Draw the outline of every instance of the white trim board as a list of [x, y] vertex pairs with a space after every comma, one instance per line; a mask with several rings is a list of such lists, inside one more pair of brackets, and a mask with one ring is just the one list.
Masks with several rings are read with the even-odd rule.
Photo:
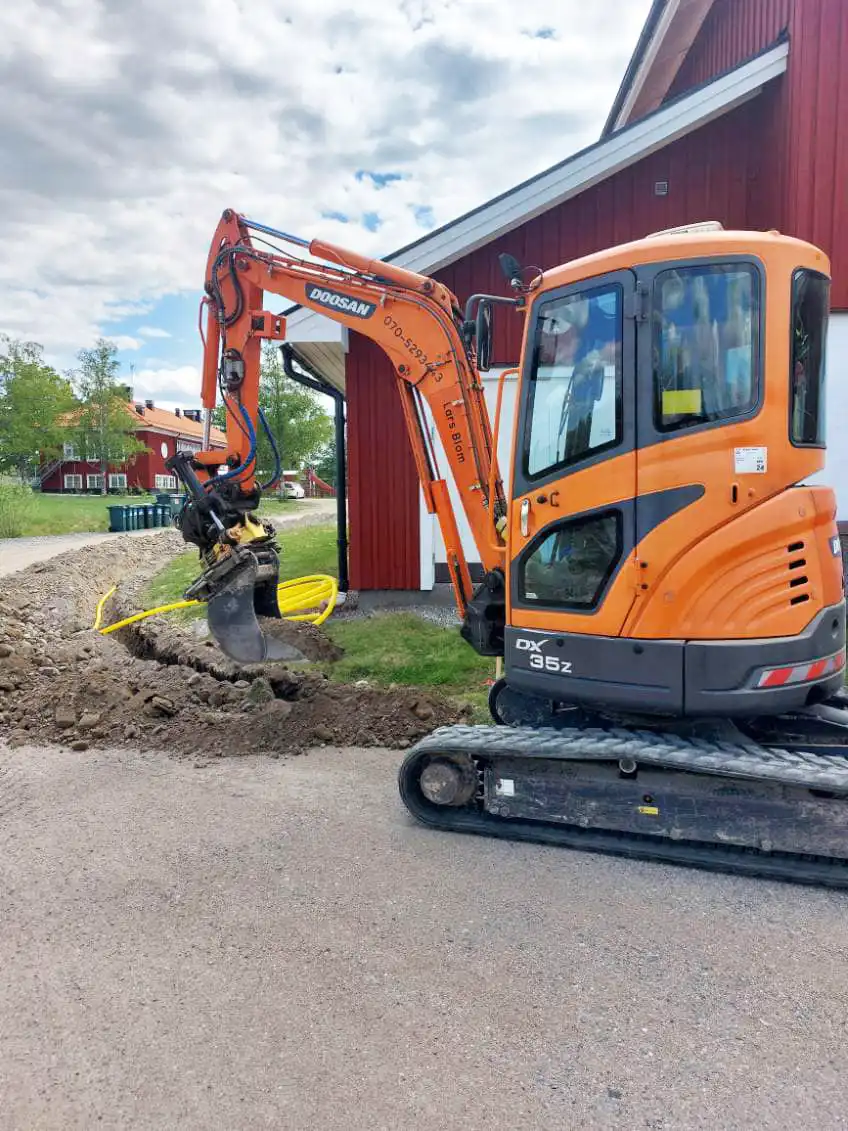
[[[461, 258], [575, 196], [734, 109], [759, 94], [766, 84], [786, 72], [790, 45], [786, 41], [758, 55], [706, 85], [678, 99], [479, 208], [407, 248], [386, 257], [387, 261], [427, 275]], [[302, 307], [292, 307], [287, 313], [287, 328], [293, 341], [314, 340], [318, 322], [332, 325], [328, 319]]]
[[628, 118], [659, 52], [669, 28], [678, 11], [680, 0], [670, 0], [661, 15], [622, 105], [610, 133], [619, 130]]

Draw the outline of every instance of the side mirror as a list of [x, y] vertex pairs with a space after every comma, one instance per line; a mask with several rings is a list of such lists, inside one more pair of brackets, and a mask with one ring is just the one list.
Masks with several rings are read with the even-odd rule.
[[493, 334], [493, 305], [484, 299], [480, 299], [477, 311], [475, 329], [477, 368], [481, 373], [489, 370], [491, 366], [492, 338]]
[[501, 253], [498, 258], [501, 269], [508, 284], [514, 289], [520, 289], [522, 286], [521, 276], [522, 270], [521, 265], [515, 257], [506, 253]]

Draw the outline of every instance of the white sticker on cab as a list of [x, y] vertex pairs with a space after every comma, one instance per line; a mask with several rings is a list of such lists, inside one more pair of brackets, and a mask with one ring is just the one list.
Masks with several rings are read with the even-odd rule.
[[763, 446], [759, 447], [738, 447], [734, 449], [734, 474], [765, 474], [767, 470], [767, 447]]
[[511, 797], [515, 795], [514, 779], [496, 779], [496, 794], [499, 796], [507, 796]]

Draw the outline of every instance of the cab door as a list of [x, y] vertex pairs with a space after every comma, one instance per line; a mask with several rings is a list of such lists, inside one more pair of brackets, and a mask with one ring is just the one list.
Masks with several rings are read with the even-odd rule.
[[636, 276], [627, 269], [552, 291], [536, 302], [527, 331], [514, 450], [507, 589], [508, 593], [507, 624], [513, 627], [550, 632], [618, 636], [635, 597], [633, 562], [636, 530]]
[[[638, 269], [638, 286], [646, 298], [646, 318], [639, 321], [637, 410], [638, 484], [636, 531], [642, 584], [626, 628], [626, 635], [661, 639], [671, 632], [688, 637], [729, 631], [719, 615], [695, 623], [683, 617], [685, 584], [679, 571], [676, 580], [665, 582], [677, 562], [682, 570], [690, 552], [720, 528], [732, 523], [747, 509], [779, 490], [786, 483], [774, 441], [769, 461], [768, 438], [786, 433], [785, 399], [771, 428], [760, 417], [765, 401], [763, 374], [763, 323], [764, 267], [754, 256], [726, 255], [648, 264]], [[724, 592], [739, 582], [722, 581], [722, 567], [733, 562], [741, 528], [736, 526], [711, 569], [714, 592]], [[678, 594], [674, 606], [657, 597], [661, 583], [666, 592]]]

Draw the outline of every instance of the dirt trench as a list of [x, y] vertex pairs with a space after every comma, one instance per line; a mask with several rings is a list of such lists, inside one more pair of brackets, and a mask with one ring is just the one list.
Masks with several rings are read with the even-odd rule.
[[15, 745], [37, 741], [61, 742], [79, 750], [98, 745], [162, 748], [173, 754], [201, 759], [261, 752], [277, 757], [318, 745], [384, 746], [401, 750], [440, 725], [467, 720], [467, 715], [439, 696], [407, 689], [389, 690], [328, 680], [321, 666], [339, 656], [339, 649], [318, 627], [288, 623], [272, 625], [276, 635], [294, 643], [308, 659], [307, 663], [238, 665], [229, 660], [212, 641], [199, 636], [196, 624], [178, 624], [166, 616], [149, 619], [105, 637], [92, 629], [97, 600], [115, 584], [117, 591], [104, 608], [104, 625], [142, 609], [144, 584], [185, 545], [177, 532], [165, 531], [145, 539], [117, 540], [68, 552], [0, 580], [0, 737]]

